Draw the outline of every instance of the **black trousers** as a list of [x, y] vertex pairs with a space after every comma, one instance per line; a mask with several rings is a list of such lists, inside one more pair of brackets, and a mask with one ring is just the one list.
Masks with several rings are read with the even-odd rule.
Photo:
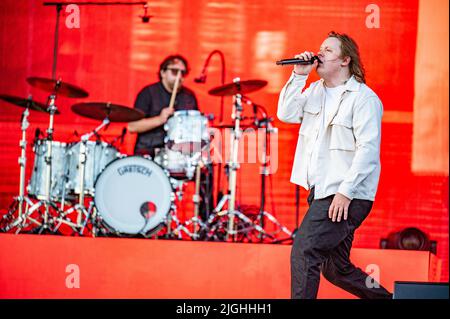
[[[291, 297], [297, 299], [313, 299], [317, 298], [321, 271], [326, 279], [335, 285], [361, 298], [378, 299], [392, 299], [392, 294], [376, 282], [360, 269], [354, 266], [349, 259], [354, 233], [368, 215], [374, 202], [366, 200], [354, 199], [350, 203], [347, 221], [342, 218], [340, 222], [333, 222], [328, 216], [328, 210], [335, 195], [322, 199], [314, 200], [314, 187], [308, 197], [309, 208], [295, 236], [291, 254]], [[372, 284], [367, 285], [366, 280]]]

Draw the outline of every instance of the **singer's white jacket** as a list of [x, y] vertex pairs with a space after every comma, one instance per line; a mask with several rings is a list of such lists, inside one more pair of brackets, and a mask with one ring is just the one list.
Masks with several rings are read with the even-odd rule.
[[[381, 123], [383, 109], [382, 103], [378, 97], [367, 85], [360, 83], [352, 76], [346, 83], [339, 103], [331, 113], [330, 117], [325, 120], [325, 133], [319, 148], [316, 177], [318, 181], [315, 186], [315, 199], [321, 199], [338, 192], [351, 199], [361, 199], [374, 200], [378, 185], [381, 167], [380, 160]], [[323, 112], [323, 103], [324, 85], [322, 79], [313, 83], [303, 91], [308, 76], [301, 76], [293, 73], [281, 92], [279, 98], [277, 116], [281, 121], [288, 123], [301, 123], [291, 177], [291, 182], [299, 185], [308, 190], [308, 160], [312, 153], [319, 129], [321, 112]]]

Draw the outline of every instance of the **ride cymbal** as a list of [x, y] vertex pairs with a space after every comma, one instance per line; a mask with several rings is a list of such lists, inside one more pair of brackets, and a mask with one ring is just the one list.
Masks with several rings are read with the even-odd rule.
[[130, 108], [125, 106], [114, 104], [102, 102], [89, 102], [87, 103], [79, 103], [72, 105], [71, 109], [75, 113], [79, 115], [93, 119], [99, 120], [103, 120], [107, 118], [112, 122], [127, 122], [136, 121], [141, 119], [145, 117], [145, 115], [142, 111]]

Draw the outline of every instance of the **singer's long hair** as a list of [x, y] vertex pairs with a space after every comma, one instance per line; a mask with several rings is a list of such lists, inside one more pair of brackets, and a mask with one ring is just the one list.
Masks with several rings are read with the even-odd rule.
[[348, 56], [352, 59], [350, 60], [349, 67], [350, 73], [354, 76], [357, 81], [361, 83], [365, 83], [365, 71], [361, 61], [358, 45], [352, 38], [345, 34], [342, 34], [332, 31], [328, 33], [328, 37], [333, 37], [339, 39], [341, 44], [341, 58]]

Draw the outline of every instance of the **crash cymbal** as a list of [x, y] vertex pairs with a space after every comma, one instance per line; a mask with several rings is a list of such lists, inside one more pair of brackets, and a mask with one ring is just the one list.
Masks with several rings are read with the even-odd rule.
[[104, 120], [107, 116], [111, 122], [127, 122], [136, 121], [142, 119], [145, 115], [142, 111], [134, 109], [128, 107], [115, 104], [100, 102], [91, 102], [87, 103], [78, 103], [71, 106], [72, 111], [79, 115], [93, 119], [100, 120]]
[[[0, 99], [20, 107], [27, 108], [27, 107], [31, 110], [33, 110], [41, 112], [46, 112], [47, 114], [47, 107], [45, 104], [35, 101], [30, 98], [23, 98], [15, 96], [4, 94], [0, 94]], [[57, 110], [55, 114], [59, 114], [61, 113]]]
[[231, 83], [221, 86], [216, 87], [208, 91], [209, 95], [220, 96], [231, 96], [237, 94], [244, 94], [252, 92], [258, 90], [267, 85], [268, 82], [264, 80], [248, 80], [244, 81], [240, 81]]
[[54, 93], [67, 97], [72, 98], [83, 98], [88, 97], [89, 93], [83, 89], [77, 86], [63, 82], [59, 80], [55, 80], [47, 78], [35, 77], [30, 77], [25, 80], [33, 87], [38, 88], [47, 92]]

